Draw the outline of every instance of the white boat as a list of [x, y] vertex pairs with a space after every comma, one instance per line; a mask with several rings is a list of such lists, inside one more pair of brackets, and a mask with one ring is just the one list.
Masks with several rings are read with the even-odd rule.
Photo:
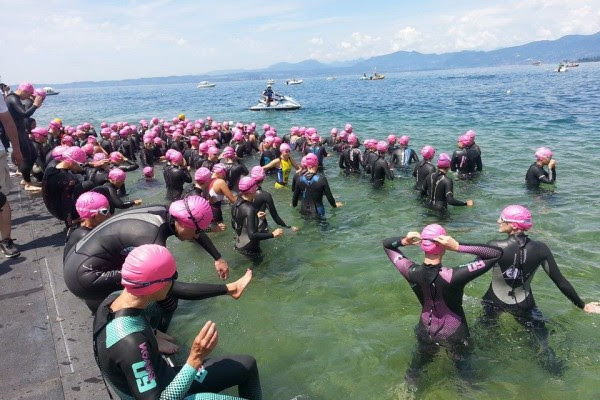
[[197, 86], [197, 88], [211, 88], [216, 86], [216, 84], [208, 82], [209, 81], [201, 81]]
[[277, 94], [275, 94], [271, 103], [267, 106], [266, 100], [262, 97], [256, 105], [249, 107], [249, 110], [254, 111], [277, 111], [296, 110], [302, 107], [296, 100], [291, 97]]
[[326, 79], [326, 80], [331, 81], [336, 80], [336, 77], [334, 76], [328, 76]]
[[290, 80], [286, 80], [286, 85], [295, 85], [303, 83], [303, 80], [299, 79], [292, 79]]
[[362, 74], [364, 75], [360, 77], [360, 80], [381, 80], [385, 78], [385, 75], [381, 74], [375, 73], [371, 74], [373, 75], [367, 76], [366, 74]]
[[268, 79], [267, 81], [268, 82], [266, 83], [271, 85], [275, 83], [276, 82], [272, 79]]
[[567, 72], [569, 68], [568, 68], [566, 64], [561, 64], [563, 63], [559, 64], [558, 68], [553, 71], [557, 72]]
[[43, 87], [45, 88], [41, 89], [45, 91], [47, 95], [58, 95], [60, 92], [55, 91], [52, 87]]

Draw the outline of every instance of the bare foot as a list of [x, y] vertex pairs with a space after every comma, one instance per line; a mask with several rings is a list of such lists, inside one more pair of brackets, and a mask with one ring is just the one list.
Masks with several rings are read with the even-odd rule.
[[24, 190], [29, 191], [40, 191], [43, 189], [40, 187], [29, 184], [25, 184], [24, 189]]
[[232, 297], [237, 300], [241, 297], [242, 293], [250, 282], [252, 278], [252, 270], [248, 269], [243, 277], [232, 283], [227, 284], [228, 294]]
[[156, 334], [155, 336], [159, 339], [163, 339], [171, 342], [176, 343], [176, 339], [173, 337], [159, 330], [156, 330]]
[[162, 338], [157, 337], [157, 341], [158, 347], [160, 352], [164, 354], [171, 355], [177, 353], [179, 349], [178, 345], [172, 342]]

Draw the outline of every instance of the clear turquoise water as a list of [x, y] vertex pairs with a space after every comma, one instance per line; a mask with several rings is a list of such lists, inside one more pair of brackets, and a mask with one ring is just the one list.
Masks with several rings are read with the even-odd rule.
[[[219, 82], [213, 90], [198, 90], [192, 85], [172, 85], [61, 90], [60, 96], [50, 97], [35, 116], [41, 123], [60, 115], [66, 123], [148, 119], [155, 115], [169, 118], [181, 112], [194, 119], [210, 115], [219, 120], [268, 122], [284, 132], [294, 125], [316, 126], [322, 134], [351, 121], [359, 137], [384, 137], [390, 132], [410, 135], [413, 149], [432, 143], [438, 151], [453, 151], [458, 134], [473, 128], [483, 152], [484, 174], [476, 183], [455, 183], [457, 198], [475, 198], [475, 208], [452, 208], [450, 217], [443, 222], [451, 234], [464, 241], [485, 241], [498, 237], [495, 220], [506, 204], [519, 203], [532, 208], [535, 225], [531, 235], [549, 244], [562, 271], [586, 302], [600, 299], [600, 233], [600, 172], [596, 166], [600, 152], [600, 64], [585, 64], [564, 74], [552, 73], [554, 66], [516, 67], [388, 74], [383, 81], [365, 82], [352, 75], [328, 82], [323, 78], [305, 79], [303, 84], [289, 87], [276, 82], [275, 89], [295, 97], [304, 107], [291, 113], [252, 113], [245, 109], [255, 103], [265, 81]], [[328, 228], [303, 219], [289, 206], [291, 195], [288, 190], [272, 190], [283, 220], [302, 229], [297, 233], [286, 231], [282, 238], [263, 242], [264, 262], [254, 268], [254, 279], [244, 296], [237, 302], [228, 297], [181, 304], [171, 330], [187, 346], [207, 318], [217, 322], [221, 340], [215, 354], [250, 353], [258, 359], [266, 399], [410, 399], [402, 380], [415, 345], [413, 330], [420, 310], [415, 296], [382, 251], [381, 240], [438, 220], [419, 205], [408, 177], [401, 176], [380, 190], [372, 189], [365, 178], [340, 176], [334, 157], [326, 160], [328, 178], [335, 196], [346, 205], [329, 213]], [[570, 367], [562, 379], [553, 378], [539, 367], [527, 335], [510, 317], [502, 318], [499, 331], [487, 332], [477, 329], [476, 321], [481, 309], [479, 301], [489, 283], [488, 274], [466, 287], [464, 306], [477, 346], [472, 360], [482, 375], [477, 389], [463, 388], [448, 357], [443, 352], [427, 371], [417, 397], [427, 399], [499, 399], [503, 398], [592, 399], [600, 397], [600, 345], [597, 340], [600, 316], [588, 315], [573, 306], [541, 270], [533, 281], [537, 301], [549, 323], [551, 345]], [[558, 184], [539, 193], [528, 193], [523, 186], [524, 173], [532, 162], [534, 150], [542, 144], [553, 148], [557, 160]], [[168, 244], [174, 250], [184, 281], [218, 282], [210, 258], [194, 245], [173, 240]], [[232, 277], [239, 277], [251, 264], [233, 250], [231, 230], [212, 238], [230, 264]], [[161, 190], [148, 190], [138, 183], [139, 174], [131, 173], [127, 180], [132, 197], [141, 196], [149, 202], [162, 202]], [[470, 258], [449, 253], [444, 262], [452, 266]], [[416, 249], [408, 254], [420, 257]]]

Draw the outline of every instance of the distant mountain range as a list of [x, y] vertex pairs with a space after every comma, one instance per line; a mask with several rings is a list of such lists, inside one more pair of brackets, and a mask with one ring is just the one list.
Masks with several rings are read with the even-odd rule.
[[389, 54], [363, 59], [325, 64], [315, 60], [306, 60], [296, 63], [280, 62], [263, 69], [253, 70], [232, 70], [214, 71], [199, 75], [176, 76], [132, 79], [116, 81], [87, 81], [64, 84], [37, 84], [41, 86], [51, 85], [59, 88], [108, 86], [117, 86], [198, 82], [202, 80], [233, 81], [240, 80], [301, 77], [369, 73], [376, 69], [381, 73], [423, 70], [431, 70], [530, 64], [537, 60], [543, 63], [557, 63], [563, 60], [582, 61], [598, 60], [600, 56], [600, 32], [590, 35], [569, 35], [553, 41], [547, 40], [537, 41], [522, 45], [490, 51], [466, 51], [438, 54], [425, 54], [413, 51], [400, 51]]

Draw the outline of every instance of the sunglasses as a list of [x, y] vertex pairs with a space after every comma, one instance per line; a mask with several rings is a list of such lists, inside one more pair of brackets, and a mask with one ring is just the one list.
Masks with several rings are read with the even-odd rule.
[[193, 222], [196, 229], [196, 234], [200, 233], [202, 230], [199, 226], [199, 224], [195, 217], [193, 215], [189, 206], [187, 198], [184, 198], [184, 205], [188, 213], [189, 217], [192, 221]]
[[172, 277], [146, 282], [142, 282], [130, 280], [122, 276], [122, 280], [134, 285], [136, 289], [147, 287], [154, 284], [168, 282], [174, 282], [178, 277], [178, 273], [176, 270], [174, 274]]

